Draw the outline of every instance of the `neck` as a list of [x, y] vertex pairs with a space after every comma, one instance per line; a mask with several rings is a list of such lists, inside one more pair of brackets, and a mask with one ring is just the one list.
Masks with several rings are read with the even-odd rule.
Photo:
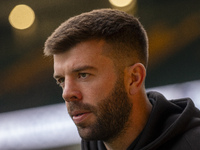
[[114, 138], [107, 141], [104, 141], [105, 147], [106, 145], [107, 150], [123, 150], [127, 149], [136, 138], [137, 138], [144, 128], [148, 120], [152, 107], [152, 106], [149, 101], [145, 94], [144, 93], [135, 99], [135, 97], [133, 103], [133, 108], [131, 113], [129, 117], [129, 120], [125, 126], [126, 126], [118, 136]]

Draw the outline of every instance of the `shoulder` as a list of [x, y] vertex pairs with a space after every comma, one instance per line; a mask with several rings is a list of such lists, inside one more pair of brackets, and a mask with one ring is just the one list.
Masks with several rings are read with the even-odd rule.
[[170, 150], [168, 149], [173, 150], [199, 150], [200, 148], [200, 140], [199, 142], [200, 136], [200, 126], [197, 126], [180, 135], [178, 135], [170, 140], [171, 141], [165, 142], [167, 143], [163, 145], [160, 149], [163, 150]]
[[184, 134], [183, 137], [185, 142], [190, 146], [192, 150], [199, 149], [200, 149], [200, 125], [196, 127], [192, 129], [191, 129]]

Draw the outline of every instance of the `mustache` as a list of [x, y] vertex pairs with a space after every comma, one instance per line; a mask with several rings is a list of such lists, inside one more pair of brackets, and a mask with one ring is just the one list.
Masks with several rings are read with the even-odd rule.
[[95, 112], [96, 108], [95, 110], [95, 107], [89, 104], [75, 101], [74, 102], [70, 102], [68, 105], [67, 109], [69, 114], [74, 111], [81, 110], [93, 112]]

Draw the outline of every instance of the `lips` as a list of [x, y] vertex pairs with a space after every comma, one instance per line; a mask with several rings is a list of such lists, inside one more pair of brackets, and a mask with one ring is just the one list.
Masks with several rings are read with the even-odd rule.
[[82, 111], [75, 111], [71, 113], [72, 118], [75, 124], [79, 124], [86, 121], [90, 115], [91, 113], [90, 112]]

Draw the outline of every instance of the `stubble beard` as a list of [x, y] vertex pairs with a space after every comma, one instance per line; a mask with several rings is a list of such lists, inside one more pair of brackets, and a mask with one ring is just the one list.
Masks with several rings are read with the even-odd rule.
[[96, 140], [109, 141], [119, 136], [124, 133], [128, 125], [128, 122], [130, 114], [132, 107], [132, 103], [130, 103], [126, 92], [124, 87], [124, 83], [123, 80], [118, 79], [116, 83], [114, 88], [109, 96], [101, 100], [100, 101], [97, 105], [99, 107], [95, 107], [88, 104], [84, 104], [80, 103], [74, 104], [73, 103], [74, 107], [78, 107], [87, 110], [91, 111], [96, 117], [96, 121], [93, 123], [89, 125], [85, 126], [86, 125], [81, 125], [77, 126], [78, 131], [81, 138], [85, 140]]

